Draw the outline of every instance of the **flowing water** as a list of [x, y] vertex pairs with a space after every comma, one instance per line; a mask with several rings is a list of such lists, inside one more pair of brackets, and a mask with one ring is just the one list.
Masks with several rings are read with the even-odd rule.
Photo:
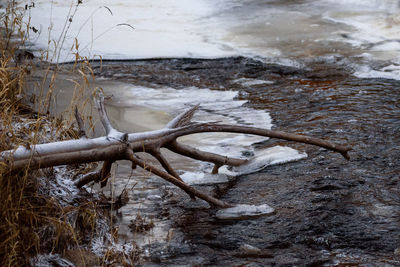
[[[202, 149], [236, 157], [256, 156], [259, 160], [247, 168], [234, 171], [226, 169], [218, 176], [209, 175], [212, 165], [193, 161], [168, 153], [171, 163], [187, 182], [226, 201], [236, 204], [249, 204], [254, 217], [237, 210], [235, 216], [212, 209], [200, 201], [193, 201], [177, 189], [150, 175], [131, 171], [129, 165], [121, 163], [114, 172], [116, 194], [126, 187], [130, 189], [130, 203], [118, 211], [121, 242], [134, 239], [143, 249], [143, 265], [166, 265], [305, 266], [400, 266], [400, 163], [400, 93], [400, 10], [398, 0], [346, 0], [238, 1], [234, 0], [200, 1], [98, 1], [92, 0], [79, 6], [65, 37], [59, 37], [70, 6], [62, 2], [38, 1], [30, 11], [33, 25], [42, 31], [31, 39], [37, 49], [46, 48], [48, 37], [46, 30], [51, 20], [51, 38], [63, 42], [49, 58], [55, 62], [70, 61], [74, 56], [70, 48], [77, 36], [80, 42], [79, 54], [90, 57], [100, 56], [111, 61], [92, 64], [98, 84], [114, 97], [107, 104], [112, 119], [121, 131], [137, 131], [158, 129], [179, 112], [198, 103], [202, 104], [194, 119], [200, 121], [219, 121], [301, 133], [352, 146], [351, 160], [347, 161], [339, 155], [319, 148], [256, 137], [219, 134], [195, 135], [181, 140]], [[153, 222], [154, 227], [145, 233], [128, 227], [138, 215]]]

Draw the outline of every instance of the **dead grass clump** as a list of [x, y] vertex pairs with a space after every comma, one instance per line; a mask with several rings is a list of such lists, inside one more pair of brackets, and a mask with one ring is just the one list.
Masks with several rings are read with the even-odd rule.
[[134, 220], [131, 220], [131, 222], [129, 225], [130, 228], [133, 233], [141, 233], [146, 232], [150, 230], [154, 227], [154, 223], [152, 219], [149, 219], [145, 217], [140, 216], [140, 214], [138, 214]]
[[[60, 253], [69, 247], [78, 246], [87, 241], [89, 234], [95, 227], [96, 210], [92, 206], [78, 207], [70, 203], [66, 204], [48, 194], [44, 193], [43, 187], [50, 189], [53, 182], [53, 187], [57, 188], [56, 178], [53, 174], [43, 179], [44, 172], [33, 172], [26, 170], [17, 174], [10, 174], [6, 165], [0, 166], [0, 266], [25, 266], [30, 264], [30, 258], [39, 253]], [[15, 1], [10, 1], [5, 13], [1, 14], [0, 39], [0, 151], [11, 149], [20, 145], [28, 147], [32, 144], [46, 141], [50, 138], [64, 139], [73, 137], [75, 132], [64, 125], [62, 121], [39, 116], [33, 113], [27, 106], [23, 104], [25, 80], [31, 68], [31, 62], [20, 57], [30, 27], [22, 22], [23, 11], [17, 7]], [[43, 180], [47, 181], [43, 185]]]
[[[110, 266], [130, 266], [138, 260], [139, 250], [132, 245], [126, 250], [120, 250], [112, 246], [115, 240], [107, 236], [113, 231], [110, 217], [105, 216], [101, 200], [83, 190], [71, 186], [74, 175], [91, 168], [86, 166], [57, 167], [34, 171], [28, 169], [12, 175], [7, 165], [0, 162], [0, 266], [55, 265], [71, 261], [77, 266], [105, 265]], [[54, 99], [53, 92], [59, 65], [43, 64], [48, 66], [39, 91], [44, 93], [35, 99], [35, 104], [40, 108], [35, 112], [22, 102], [26, 99], [24, 89], [28, 78], [33, 69], [30, 53], [25, 50], [25, 42], [28, 38], [29, 32], [36, 29], [23, 22], [24, 10], [32, 6], [19, 8], [15, 1], [10, 1], [5, 13], [0, 15], [0, 133], [0, 151], [12, 149], [22, 145], [29, 149], [35, 144], [53, 141], [77, 138], [79, 134], [69, 121], [64, 120], [60, 117], [56, 118], [49, 115], [50, 106]], [[76, 81], [76, 87], [72, 95], [71, 108], [64, 113], [64, 117], [72, 118], [75, 106], [85, 106], [88, 102], [83, 93], [89, 86], [90, 78], [95, 79], [88, 60], [80, 57], [77, 52], [76, 56], [82, 63], [74, 65], [71, 71], [83, 80], [83, 85]], [[123, 205], [127, 200], [120, 197], [111, 206]], [[107, 242], [111, 243], [110, 247], [105, 246]], [[96, 245], [94, 240], [100, 240]], [[95, 245], [100, 247], [94, 250]]]

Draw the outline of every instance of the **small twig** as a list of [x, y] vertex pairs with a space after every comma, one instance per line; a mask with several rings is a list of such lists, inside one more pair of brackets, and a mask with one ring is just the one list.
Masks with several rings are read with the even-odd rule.
[[[177, 179], [183, 182], [183, 181], [179, 175], [172, 167], [168, 162], [166, 158], [163, 156], [159, 150], [155, 151], [151, 151], [150, 154], [154, 156], [160, 163], [163, 167], [169, 174], [173, 176]], [[190, 197], [195, 200], [195, 196], [191, 194], [190, 193]]]
[[176, 128], [187, 125], [187, 124], [191, 122], [192, 117], [199, 107], [199, 104], [196, 105], [188, 110], [183, 112], [170, 121], [165, 127], [166, 128]]
[[223, 165], [217, 164], [215, 164], [213, 168], [211, 173], [214, 174], [218, 174], [218, 172], [219, 168]]
[[92, 172], [82, 176], [82, 177], [75, 181], [74, 183], [76, 187], [80, 188], [89, 183], [93, 181], [97, 181], [101, 179], [101, 172], [99, 171], [95, 171], [97, 172]]
[[174, 140], [166, 145], [165, 147], [174, 152], [178, 154], [182, 155], [198, 160], [210, 162], [214, 163], [221, 166], [223, 165], [238, 166], [242, 165], [248, 162], [248, 160], [244, 159], [231, 158], [229, 157], [219, 155], [214, 153], [202, 151], [198, 149], [194, 148], [190, 146], [178, 143]]
[[84, 127], [84, 123], [82, 118], [78, 110], [77, 105], [75, 108], [75, 118], [77, 122], [79, 130], [79, 134], [78, 132], [79, 138], [85, 138], [86, 140], [87, 136]]
[[107, 183], [109, 176], [110, 178], [110, 173], [113, 161], [104, 161], [101, 172], [100, 181], [101, 188], [105, 187]]
[[100, 182], [101, 186], [102, 187], [106, 186], [109, 177], [113, 161], [104, 161], [103, 165], [101, 170], [94, 172], [89, 173], [76, 180], [74, 184], [79, 188], [80, 188], [87, 184], [91, 182]]

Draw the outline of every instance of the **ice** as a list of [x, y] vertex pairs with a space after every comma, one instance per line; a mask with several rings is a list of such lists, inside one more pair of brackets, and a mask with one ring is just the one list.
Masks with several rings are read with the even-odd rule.
[[275, 83], [273, 81], [263, 80], [254, 79], [246, 78], [241, 78], [233, 81], [234, 83], [238, 83], [244, 86], [250, 87], [256, 85], [262, 85], [271, 84]]
[[361, 78], [374, 78], [391, 79], [400, 80], [400, 66], [392, 64], [377, 70], [372, 69], [370, 66], [364, 65], [359, 67], [354, 74], [356, 77]]
[[[249, 154], [254, 153], [255, 155], [251, 157], [248, 163], [237, 167], [227, 166], [222, 166], [219, 170], [219, 174], [211, 174], [212, 167], [210, 164], [204, 163], [198, 168], [203, 171], [185, 171], [180, 177], [187, 183], [192, 185], [195, 184], [216, 184], [229, 182], [232, 177], [258, 172], [272, 165], [285, 163], [302, 159], [308, 156], [306, 153], [301, 153], [294, 149], [288, 147], [277, 146], [263, 150], [258, 150]], [[226, 150], [220, 149], [221, 150], [215, 149], [213, 153], [218, 152], [229, 154]], [[234, 154], [235, 151], [231, 151], [230, 154]]]
[[[348, 37], [340, 41], [351, 43], [356, 46], [365, 47], [372, 51], [384, 51], [390, 54], [398, 52], [399, 45], [397, 41], [400, 31], [400, 10], [398, 1], [390, 0], [376, 1], [372, 0], [364, 1], [352, 1], [342, 0], [338, 1], [328, 0], [323, 1], [331, 4], [335, 3], [335, 7], [323, 14], [323, 18], [335, 22], [351, 26], [354, 28], [347, 33]], [[389, 59], [392, 57], [385, 53], [374, 53], [373, 57], [377, 59]], [[395, 57], [399, 57], [399, 52]]]
[[[30, 9], [30, 25], [39, 30], [37, 33], [31, 32], [31, 40], [37, 48], [44, 49], [48, 47], [51, 51], [48, 60], [61, 62], [74, 60], [76, 51], [75, 40], [79, 42], [78, 50], [80, 55], [90, 58], [116, 59], [131, 58], [181, 57], [203, 57], [208, 58], [233, 55], [232, 51], [230, 51], [218, 44], [207, 42], [206, 37], [203, 33], [208, 31], [208, 27], [202, 19], [213, 12], [212, 6], [207, 1], [193, 0], [150, 0], [145, 2], [138, 0], [93, 0], [85, 1], [76, 7], [77, 1], [55, 1], [39, 0], [35, 2], [35, 7]], [[23, 1], [22, 6], [32, 1]], [[63, 35], [63, 30], [69, 29], [67, 33]]]
[[161, 88], [150, 88], [138, 86], [132, 86], [129, 90], [125, 90], [118, 91], [114, 100], [117, 105], [123, 106], [136, 105], [143, 106], [158, 110], [169, 112], [173, 115], [177, 115], [183, 110], [200, 103], [200, 107], [195, 116], [195, 121], [220, 121], [226, 123], [232, 123], [248, 125], [253, 125], [257, 124], [259, 128], [266, 128], [270, 129], [272, 126], [272, 120], [268, 112], [261, 110], [256, 110], [242, 106], [248, 101], [244, 100], [237, 100], [238, 95], [238, 91], [224, 90], [219, 91], [207, 89], [202, 89], [195, 87], [190, 87], [177, 90], [177, 89], [165, 87]]
[[266, 204], [258, 205], [239, 204], [231, 208], [221, 209], [216, 213], [216, 217], [219, 219], [224, 220], [234, 220], [249, 219], [249, 218], [262, 216], [274, 214], [275, 210]]
[[[196, 104], [200, 105], [194, 116], [193, 121], [200, 121], [204, 122], [215, 121], [227, 124], [256, 126], [260, 128], [271, 129], [272, 125], [272, 120], [269, 113], [264, 110], [257, 110], [243, 106], [247, 101], [237, 100], [238, 91], [218, 91], [193, 87], [184, 88], [178, 90], [166, 87], [156, 88], [150, 88], [139, 86], [133, 86], [117, 92], [114, 100], [117, 106], [128, 106], [132, 104], [146, 107], [150, 109], [159, 110], [171, 114], [171, 118]], [[223, 183], [228, 181], [230, 177], [257, 172], [271, 165], [302, 159], [308, 155], [290, 148], [279, 146], [258, 150], [254, 148], [254, 143], [265, 142], [269, 138], [252, 135], [228, 133], [203, 133], [182, 137], [179, 141], [197, 148], [203, 151], [219, 154], [225, 156], [239, 158], [249, 158], [254, 157], [249, 163], [240, 167], [228, 168], [224, 166], [220, 168], [220, 175], [206, 174], [211, 172], [212, 166], [208, 164], [201, 164], [194, 172], [192, 168], [183, 168], [184, 172], [181, 176], [184, 181], [190, 184], [202, 184]], [[196, 96], [194, 101], [192, 96]]]
[[203, 172], [186, 172], [180, 176], [184, 182], [190, 185], [201, 185], [210, 184], [227, 183], [229, 180], [228, 176], [223, 174], [211, 174]]
[[271, 165], [287, 163], [287, 162], [296, 161], [307, 157], [307, 153], [301, 153], [294, 149], [287, 147], [280, 146], [276, 146], [271, 148], [262, 150], [256, 151], [254, 157], [246, 164], [236, 167], [230, 167], [224, 166], [220, 168], [219, 173], [228, 175], [235, 176], [253, 173], [260, 171]]
[[[75, 39], [79, 42], [78, 50], [81, 55], [90, 58], [121, 59], [194, 57], [201, 58], [211, 58], [242, 55], [290, 66], [300, 65], [299, 57], [332, 55], [333, 52], [342, 51], [344, 56], [373, 51], [372, 58], [390, 60], [400, 57], [397, 41], [400, 34], [400, 9], [398, 0], [330, 0], [292, 1], [282, 4], [276, 4], [277, 1], [265, 1], [261, 4], [256, 1], [215, 0], [150, 0], [145, 2], [138, 0], [88, 0], [79, 5], [74, 15], [76, 1], [55, 1], [37, 0], [34, 8], [29, 9], [30, 26], [40, 30], [36, 33], [30, 31], [31, 41], [37, 49], [51, 49], [48, 60], [63, 62], [75, 59]], [[347, 44], [363, 49], [348, 50], [342, 44]], [[249, 81], [248, 86], [257, 85], [260, 81]], [[67, 35], [62, 35], [63, 29], [68, 29]], [[21, 6], [31, 2], [24, 0]], [[326, 43], [332, 48], [326, 50]]]

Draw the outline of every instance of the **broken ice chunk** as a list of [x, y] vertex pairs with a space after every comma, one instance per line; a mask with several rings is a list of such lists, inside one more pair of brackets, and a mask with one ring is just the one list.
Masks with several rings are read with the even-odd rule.
[[263, 216], [273, 214], [275, 210], [273, 208], [266, 204], [260, 205], [255, 205], [239, 204], [234, 207], [219, 210], [216, 214], [217, 219], [233, 219], [235, 220], [246, 219], [254, 217]]

